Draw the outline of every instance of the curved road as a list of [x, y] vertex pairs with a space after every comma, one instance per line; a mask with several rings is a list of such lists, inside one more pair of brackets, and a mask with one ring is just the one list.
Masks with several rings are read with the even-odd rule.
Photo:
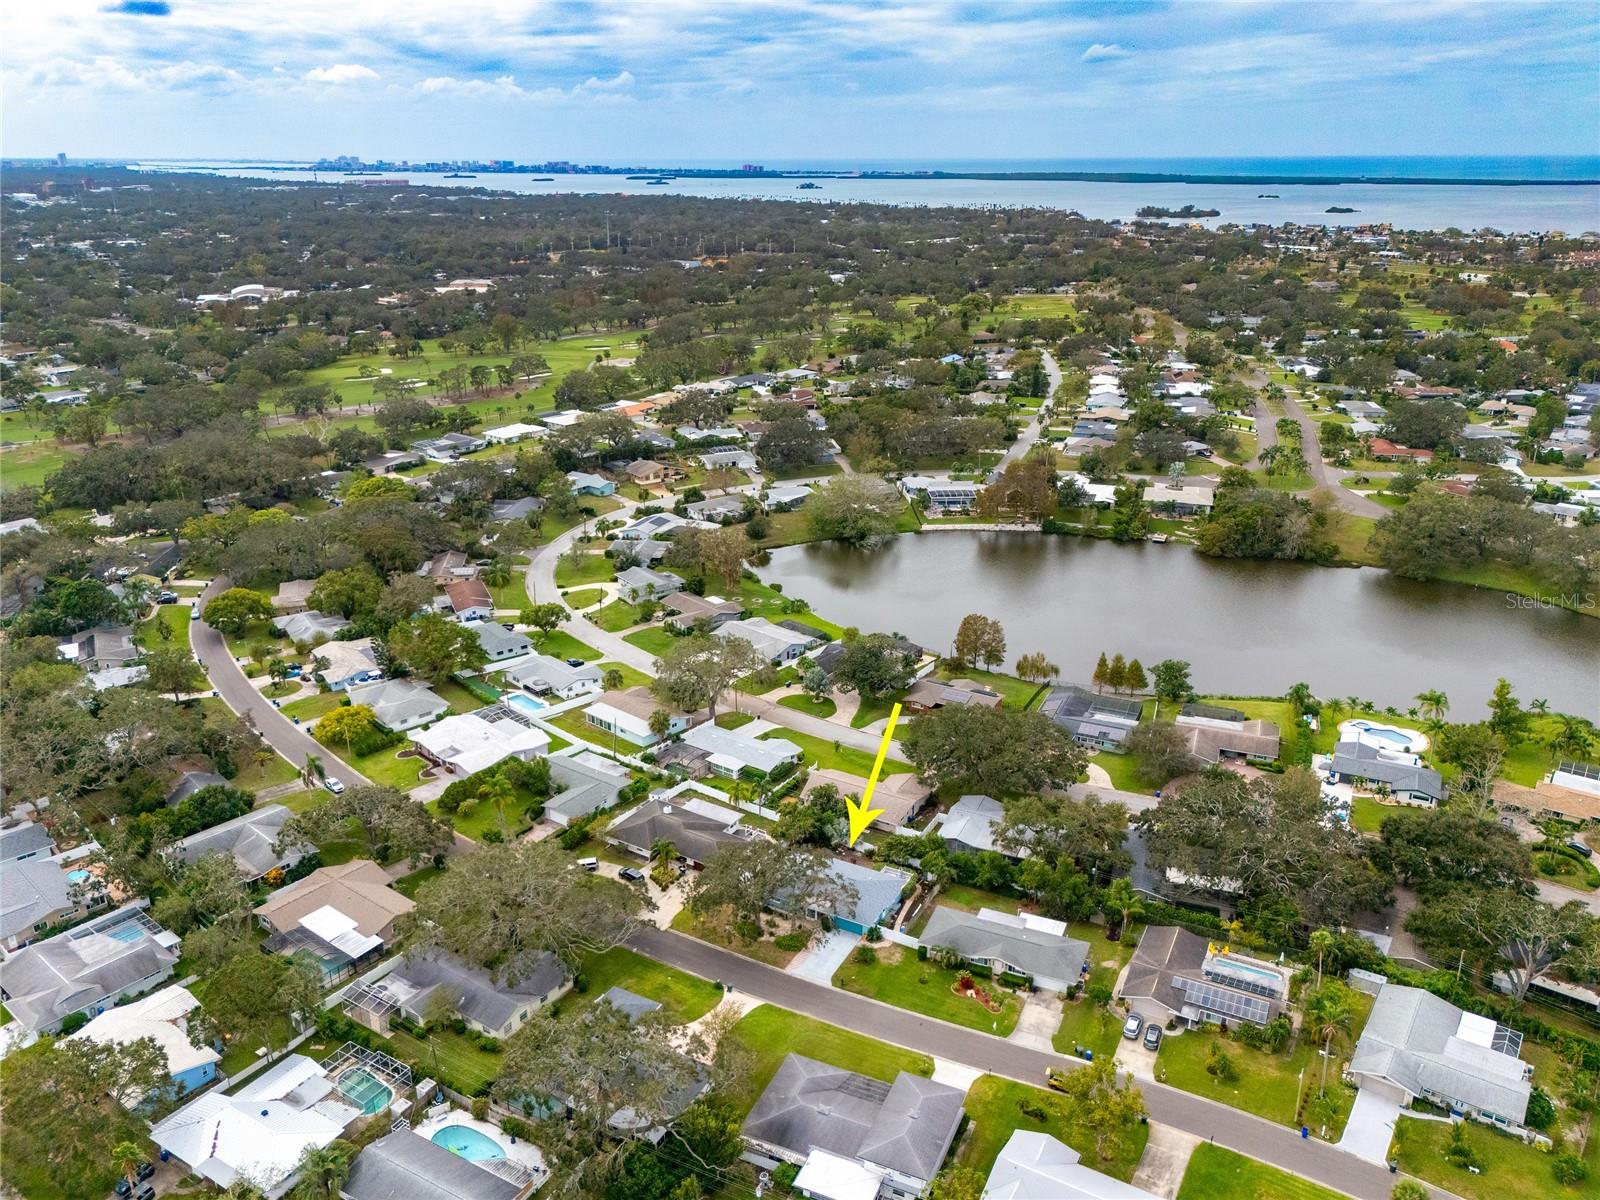
[[1047, 393], [1037, 412], [998, 462], [996, 469], [1003, 470], [1007, 465], [1024, 457], [1041, 436], [1047, 411], [1051, 408], [1055, 395], [1061, 384], [1062, 372], [1051, 352], [1041, 351], [1041, 361], [1047, 377]]
[[[221, 633], [202, 620], [189, 622], [190, 646], [215, 690], [233, 712], [250, 723], [270, 746], [299, 770], [303, 770], [308, 757], [314, 755], [322, 761], [327, 774], [335, 776], [348, 786], [369, 786], [370, 781], [297, 726], [256, 689], [235, 660]], [[197, 602], [203, 607], [206, 601], [232, 584], [230, 580], [220, 577], [207, 586]]]
[[[1077, 1060], [1041, 1051], [794, 976], [738, 954], [672, 931], [646, 928], [629, 940], [633, 949], [649, 957], [707, 979], [719, 980], [750, 996], [872, 1038], [1036, 1086], [1043, 1086], [1046, 1068], [1080, 1065]], [[1276, 1166], [1362, 1200], [1387, 1200], [1396, 1178], [1384, 1169], [1319, 1140], [1301, 1139], [1293, 1129], [1150, 1080], [1136, 1083], [1144, 1095], [1150, 1118]]]

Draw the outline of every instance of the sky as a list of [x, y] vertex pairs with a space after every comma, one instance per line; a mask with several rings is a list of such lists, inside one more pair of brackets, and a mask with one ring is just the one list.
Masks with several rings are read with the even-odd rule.
[[1600, 151], [1600, 5], [1549, 0], [1483, 3], [1454, 0], [1190, 0], [1111, 3], [1015, 0], [296, 0], [13, 0], [0, 7], [0, 152], [8, 156], [269, 158], [514, 159], [648, 164], [1230, 156], [1595, 154]]

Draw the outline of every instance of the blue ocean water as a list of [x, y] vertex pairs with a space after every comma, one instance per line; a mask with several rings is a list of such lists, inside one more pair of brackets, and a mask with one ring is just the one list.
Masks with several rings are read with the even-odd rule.
[[[1276, 175], [1555, 180], [1600, 180], [1600, 156], [1414, 156], [1218, 157], [1168, 157], [908, 160], [778, 159], [761, 161], [768, 169], [840, 171], [1070, 172], [1231, 175]], [[687, 160], [670, 165], [705, 167], [730, 165], [722, 162]]]

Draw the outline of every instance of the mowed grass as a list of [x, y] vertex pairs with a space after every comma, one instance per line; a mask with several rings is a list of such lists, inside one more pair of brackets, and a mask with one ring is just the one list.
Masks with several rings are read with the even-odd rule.
[[823, 719], [831, 718], [838, 708], [833, 700], [826, 697], [819, 701], [807, 695], [792, 695], [781, 697], [778, 701], [779, 705], [809, 715]]
[[743, 1087], [730, 1094], [740, 1111], [746, 1113], [771, 1081], [786, 1055], [795, 1053], [890, 1083], [902, 1071], [926, 1077], [931, 1076], [934, 1063], [929, 1056], [889, 1045], [845, 1029], [808, 1018], [765, 1003], [751, 1011], [726, 1034], [753, 1055], [754, 1065]]
[[1211, 1143], [1201, 1143], [1193, 1152], [1177, 1195], [1177, 1200], [1342, 1200], [1342, 1195], [1302, 1178]]
[[544, 654], [564, 660], [575, 657], [589, 663], [599, 658], [601, 652], [562, 630], [554, 630], [535, 640], [535, 649]]
[[661, 627], [649, 627], [623, 636], [625, 640], [652, 655], [659, 657], [669, 653], [678, 639]]
[[994, 1012], [972, 998], [956, 994], [952, 989], [962, 972], [945, 968], [931, 961], [919, 961], [915, 952], [892, 945], [874, 947], [878, 961], [870, 964], [859, 963], [852, 955], [834, 976], [833, 986], [931, 1017], [1003, 1037], [1014, 1031], [1021, 1007], [1015, 996], [990, 980], [975, 980], [1000, 1007]]
[[[781, 739], [790, 741], [801, 748], [803, 760], [816, 766], [837, 770], [864, 778], [870, 777], [875, 755], [866, 751], [844, 746], [786, 728], [781, 728], [762, 735], [763, 739]], [[885, 776], [913, 772], [910, 764], [886, 757], [882, 771]]]
[[1143, 1154], [1148, 1137], [1148, 1126], [1138, 1126], [1125, 1151], [1108, 1161], [1099, 1160], [1091, 1140], [1069, 1135], [1064, 1099], [1055, 1093], [990, 1074], [978, 1078], [968, 1091], [964, 1106], [973, 1126], [959, 1153], [958, 1164], [986, 1176], [1005, 1143], [1016, 1129], [1045, 1133], [1071, 1145], [1083, 1155], [1083, 1164], [1119, 1180], [1130, 1180]]
[[564, 554], [558, 559], [555, 575], [555, 582], [559, 588], [565, 589], [609, 581], [613, 578], [612, 561], [599, 551], [584, 554], [582, 558], [575, 562], [569, 561], [569, 555]]
[[1600, 1179], [1593, 1175], [1582, 1183], [1564, 1187], [1555, 1181], [1551, 1168], [1553, 1156], [1523, 1144], [1520, 1140], [1472, 1122], [1465, 1122], [1467, 1142], [1482, 1163], [1482, 1173], [1476, 1175], [1445, 1160], [1443, 1152], [1452, 1133], [1450, 1124], [1402, 1118], [1396, 1124], [1393, 1152], [1402, 1170], [1469, 1200], [1553, 1200], [1560, 1197], [1594, 1197], [1600, 1194]]
[[682, 1024], [694, 1021], [715, 1007], [723, 993], [715, 984], [653, 960], [622, 947], [617, 947], [585, 960], [581, 972], [587, 991], [567, 997], [564, 1006], [578, 1010], [596, 1003], [611, 987], [619, 987], [661, 1003], [665, 1014], [673, 1023]]

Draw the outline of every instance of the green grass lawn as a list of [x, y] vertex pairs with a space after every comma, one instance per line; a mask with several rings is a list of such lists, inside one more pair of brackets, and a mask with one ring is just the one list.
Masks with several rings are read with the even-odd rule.
[[1548, 852], [1536, 852], [1534, 856], [1535, 868], [1541, 878], [1549, 879], [1568, 887], [1589, 891], [1595, 890], [1600, 884], [1595, 868], [1585, 860], [1581, 862], [1567, 855]]
[[[153, 616], [139, 625], [135, 635], [136, 644], [147, 651], [169, 645], [188, 649], [189, 606], [187, 602], [158, 605]], [[162, 638], [160, 630], [163, 625], [172, 633], [170, 638]]]
[[[590, 620], [606, 632], [617, 633], [641, 623], [644, 619], [642, 612], [636, 605], [617, 599], [608, 603], [596, 612], [590, 615]], [[568, 602], [575, 607], [579, 607], [569, 595]]]
[[1380, 804], [1375, 798], [1368, 796], [1355, 796], [1352, 802], [1351, 811], [1351, 823], [1356, 830], [1365, 833], [1378, 833], [1385, 818], [1405, 810], [1404, 806]]
[[1056, 1050], [1063, 1054], [1073, 1054], [1078, 1046], [1091, 1050], [1097, 1060], [1114, 1054], [1120, 1041], [1122, 1018], [1117, 1012], [1105, 1006], [1095, 1006], [1081, 996], [1077, 1001], [1064, 1001], [1062, 1021], [1052, 1040]]
[[409, 742], [383, 750], [370, 755], [345, 759], [352, 767], [377, 785], [393, 787], [401, 791], [408, 791], [417, 785], [426, 762], [417, 754], [404, 758], [398, 757], [397, 751], [409, 747]]
[[1341, 1200], [1342, 1195], [1307, 1180], [1214, 1144], [1203, 1143], [1195, 1148], [1181, 1183], [1177, 1200]]
[[231, 784], [244, 790], [255, 792], [294, 781], [299, 777], [299, 771], [285, 759], [274, 752], [259, 758], [253, 757], [242, 765]]
[[340, 705], [345, 698], [345, 694], [338, 692], [326, 692], [307, 696], [281, 705], [280, 710], [286, 717], [293, 718], [298, 717], [303, 724], [311, 722]]
[[611, 987], [616, 986], [660, 1002], [666, 1015], [675, 1023], [682, 1024], [694, 1021], [708, 1012], [721, 1000], [722, 992], [713, 983], [660, 963], [620, 946], [586, 959], [580, 971], [588, 989], [584, 994], [572, 993], [562, 1004], [575, 1010], [595, 1003]]
[[1153, 794], [1153, 788], [1139, 780], [1135, 761], [1130, 755], [1105, 752], [1100, 752], [1090, 756], [1090, 761], [1102, 767], [1110, 778], [1112, 789], [1147, 794]]
[[611, 560], [601, 551], [585, 553], [583, 559], [574, 565], [569, 565], [568, 556], [563, 554], [558, 560], [555, 572], [555, 582], [560, 589], [567, 589], [609, 581], [614, 577]]
[[776, 967], [786, 967], [798, 952], [780, 950], [769, 935], [755, 941], [748, 941], [738, 936], [715, 921], [698, 918], [685, 907], [670, 921], [670, 927], [677, 931], [736, 952], [753, 959]]
[[[786, 728], [781, 728], [762, 735], [765, 739], [778, 738], [790, 741], [801, 748], [804, 760], [816, 766], [838, 770], [865, 778], [870, 777], [875, 755], [862, 750], [840, 745]], [[908, 764], [892, 758], [885, 758], [882, 774], [886, 776], [912, 772], [913, 768]]]
[[536, 641], [536, 649], [540, 652], [560, 659], [577, 658], [589, 663], [602, 657], [599, 651], [562, 630], [554, 630], [544, 635]]
[[997, 692], [1002, 696], [1006, 708], [1026, 709], [1039, 689], [1037, 685], [1009, 675], [972, 668], [954, 669], [941, 665], [937, 673], [940, 679], [967, 678]]
[[[1294, 1125], [1297, 1101], [1303, 1087], [1308, 1093], [1318, 1088], [1323, 1061], [1310, 1038], [1298, 1038], [1287, 1052], [1279, 1054], [1253, 1049], [1209, 1031], [1191, 1031], [1164, 1038], [1156, 1063], [1157, 1078], [1170, 1085], [1236, 1107], [1281, 1124]], [[1337, 1116], [1327, 1129], [1328, 1140], [1338, 1140], [1356, 1092], [1339, 1081], [1337, 1063], [1329, 1063], [1327, 1088], [1337, 1107]], [[1221, 1082], [1205, 1071], [1210, 1044], [1221, 1039], [1236, 1069], [1237, 1079]], [[1358, 1036], [1371, 1002], [1367, 997], [1353, 1026], [1352, 1037]]]
[[480, 843], [491, 830], [498, 831], [508, 841], [531, 827], [532, 822], [528, 820], [520, 806], [507, 804], [503, 818], [493, 805], [481, 801], [467, 809], [450, 814], [443, 811], [436, 800], [427, 802], [425, 808], [441, 822], [453, 825], [456, 831]]
[[[597, 745], [609, 746], [611, 742], [611, 734], [591, 724], [585, 719], [583, 710], [575, 709], [545, 718], [547, 723], [561, 729], [572, 736], [575, 740], [591, 742]], [[640, 748], [618, 737], [617, 744], [619, 750], [630, 754]]]
[[1402, 1170], [1470, 1200], [1538, 1200], [1566, 1196], [1597, 1196], [1597, 1177], [1568, 1188], [1557, 1184], [1551, 1173], [1552, 1155], [1523, 1144], [1520, 1140], [1471, 1122], [1465, 1122], [1468, 1142], [1482, 1163], [1482, 1173], [1477, 1175], [1446, 1161], [1442, 1154], [1451, 1134], [1450, 1124], [1404, 1118], [1396, 1123], [1393, 1151]]
[[467, 687], [452, 679], [440, 685], [434, 685], [432, 690], [449, 704], [452, 711], [458, 714], [475, 711], [485, 706], [485, 702], [472, 693]]
[[444, 869], [440, 867], [428, 866], [401, 877], [393, 882], [394, 889], [411, 899], [415, 899], [417, 893], [422, 885], [443, 873]]
[[874, 700], [863, 699], [851, 719], [851, 727], [859, 729], [864, 728], [879, 720], [886, 720], [890, 715], [894, 699]]
[[418, 1077], [432, 1075], [436, 1067], [452, 1087], [468, 1094], [478, 1094], [500, 1074], [504, 1053], [484, 1050], [468, 1038], [449, 1029], [437, 1029], [420, 1039], [396, 1027], [387, 1040], [392, 1054], [413, 1064], [413, 1074]]
[[950, 907], [969, 912], [976, 912], [983, 907], [1011, 913], [1020, 911], [1021, 901], [1018, 897], [1007, 896], [959, 884], [951, 884], [939, 890], [936, 896], [936, 903], [926, 903], [907, 929], [914, 936], [919, 936], [936, 907]]
[[678, 639], [661, 627], [649, 627], [623, 636], [625, 640], [653, 655], [658, 657], [666, 654], [672, 649]]
[[585, 609], [599, 602], [606, 594], [603, 588], [587, 588], [565, 593], [563, 598], [569, 607], [575, 610]]
[[621, 662], [612, 661], [599, 663], [603, 678], [606, 673], [615, 670], [623, 676], [623, 689], [641, 686], [647, 686], [651, 681], [651, 677], [634, 667]]
[[830, 697], [818, 701], [807, 695], [791, 695], [779, 698], [778, 702], [781, 706], [816, 717], [823, 719], [831, 718], [837, 710], [836, 704]]
[[842, 1028], [817, 1021], [764, 1003], [747, 1014], [726, 1036], [734, 1038], [755, 1057], [755, 1066], [743, 1088], [731, 1096], [740, 1112], [747, 1112], [770, 1082], [786, 1055], [796, 1053], [890, 1083], [902, 1071], [923, 1076], [932, 1075], [933, 1063], [931, 1057], [886, 1044]]
[[1053, 1092], [993, 1075], [985, 1075], [974, 1081], [963, 1104], [973, 1126], [959, 1154], [958, 1164], [986, 1176], [1005, 1143], [1017, 1129], [1046, 1133], [1075, 1147], [1084, 1157], [1084, 1165], [1123, 1181], [1130, 1180], [1143, 1154], [1148, 1137], [1148, 1126], [1138, 1126], [1125, 1151], [1105, 1163], [1098, 1160], [1092, 1141], [1069, 1134], [1064, 1112], [1064, 1099]]
[[752, 714], [741, 712], [723, 712], [716, 717], [715, 724], [720, 728], [731, 730], [740, 728], [753, 722], [755, 718]]
[[1006, 1037], [1014, 1030], [1021, 1009], [1017, 997], [990, 981], [976, 980], [1001, 1006], [993, 1012], [975, 1000], [955, 993], [952, 989], [961, 972], [940, 967], [932, 961], [919, 961], [915, 952], [888, 944], [875, 947], [879, 962], [862, 965], [852, 955], [833, 977], [834, 986], [938, 1019]]

